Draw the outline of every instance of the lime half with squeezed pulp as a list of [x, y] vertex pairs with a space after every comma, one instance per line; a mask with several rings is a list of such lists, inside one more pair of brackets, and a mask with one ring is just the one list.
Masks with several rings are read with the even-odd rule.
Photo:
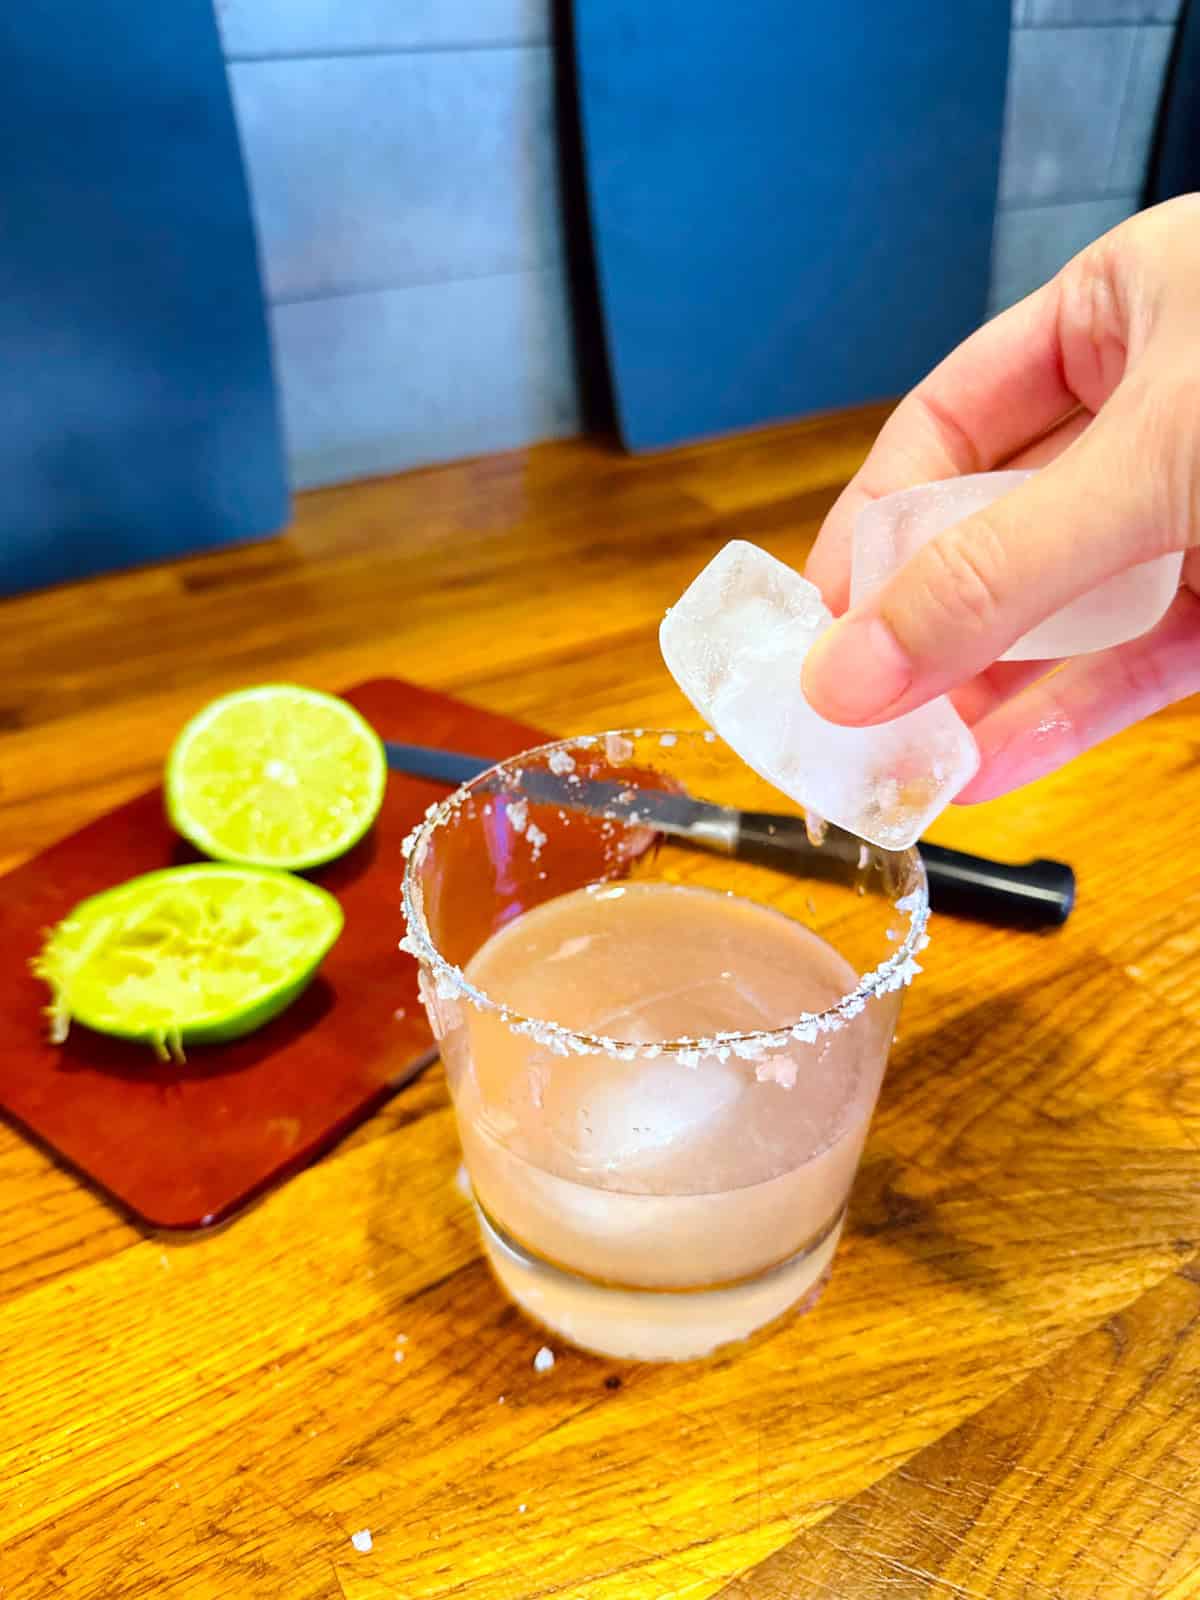
[[343, 854], [365, 835], [379, 812], [388, 778], [382, 741], [362, 716], [344, 700], [297, 685], [273, 684], [240, 690], [211, 702], [184, 727], [169, 755], [166, 773], [167, 808], [172, 825], [204, 854], [219, 861], [277, 867], [297, 871], [317, 867]]
[[252, 867], [204, 863], [149, 872], [80, 902], [50, 933], [33, 969], [50, 986], [52, 997], [48, 1010], [54, 1042], [64, 1041], [72, 1020], [103, 1033], [150, 1044], [161, 1059], [183, 1059], [184, 1045], [230, 1041], [257, 1029], [292, 1003], [309, 983], [343, 928], [340, 904], [322, 888], [284, 872]]

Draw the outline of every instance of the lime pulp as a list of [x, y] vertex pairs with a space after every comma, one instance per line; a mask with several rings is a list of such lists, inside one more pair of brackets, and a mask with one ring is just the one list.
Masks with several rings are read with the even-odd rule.
[[184, 1045], [229, 1041], [260, 1027], [297, 999], [342, 931], [343, 917], [339, 904], [326, 890], [287, 873], [262, 868], [206, 863], [160, 870], [139, 876], [82, 901], [50, 933], [32, 968], [52, 989], [48, 1012], [53, 1040], [63, 1042], [73, 1021], [107, 1034], [151, 1044], [160, 1059], [182, 1059]]

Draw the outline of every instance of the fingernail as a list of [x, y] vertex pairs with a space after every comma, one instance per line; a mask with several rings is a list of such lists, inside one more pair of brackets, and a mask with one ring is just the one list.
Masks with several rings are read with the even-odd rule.
[[835, 722], [861, 724], [883, 713], [905, 693], [913, 679], [913, 667], [889, 626], [880, 617], [838, 622], [821, 637], [808, 654], [803, 671], [803, 691], [815, 711]]

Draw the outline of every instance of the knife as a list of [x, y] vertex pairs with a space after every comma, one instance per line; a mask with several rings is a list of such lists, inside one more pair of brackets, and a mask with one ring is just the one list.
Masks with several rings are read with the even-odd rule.
[[[781, 814], [742, 811], [673, 793], [596, 780], [568, 783], [565, 778], [542, 769], [524, 773], [519, 788], [532, 799], [646, 825], [662, 833], [697, 846], [781, 870], [819, 876], [821, 867], [857, 860], [861, 842], [852, 835], [833, 828], [819, 850], [809, 841], [803, 818]], [[1066, 863], [1040, 858], [1015, 866], [921, 841], [917, 846], [926, 869], [933, 910], [998, 925], [1031, 929], [1062, 925], [1073, 908], [1076, 884], [1073, 869]], [[394, 771], [455, 787], [475, 780], [495, 762], [441, 749], [384, 742], [388, 765]]]

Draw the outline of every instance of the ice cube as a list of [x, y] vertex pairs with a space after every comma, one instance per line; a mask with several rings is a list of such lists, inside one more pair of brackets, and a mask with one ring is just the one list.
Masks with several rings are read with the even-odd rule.
[[[852, 544], [851, 603], [856, 605], [880, 586], [928, 540], [1018, 487], [1034, 474], [1030, 471], [999, 471], [947, 479], [891, 494], [867, 506], [856, 520]], [[1008, 661], [1054, 659], [1101, 650], [1142, 635], [1162, 617], [1178, 589], [1183, 553], [1170, 553], [1119, 573], [1057, 612], [1016, 641], [1001, 659]]]
[[860, 729], [837, 726], [818, 716], [803, 697], [800, 673], [809, 648], [834, 620], [815, 586], [753, 544], [733, 540], [714, 558], [665, 617], [659, 636], [664, 660], [683, 692], [742, 759], [770, 783], [822, 817], [887, 849], [907, 848], [973, 775], [980, 759], [970, 732], [945, 697], [881, 726]]
[[573, 1072], [557, 1074], [553, 1107], [547, 1108], [561, 1132], [561, 1140], [582, 1173], [625, 1172], [686, 1153], [687, 1146], [711, 1134], [739, 1100], [746, 1084], [742, 1071], [707, 1054], [694, 1066], [687, 1066], [671, 1055], [626, 1064], [600, 1058], [579, 1063]]

